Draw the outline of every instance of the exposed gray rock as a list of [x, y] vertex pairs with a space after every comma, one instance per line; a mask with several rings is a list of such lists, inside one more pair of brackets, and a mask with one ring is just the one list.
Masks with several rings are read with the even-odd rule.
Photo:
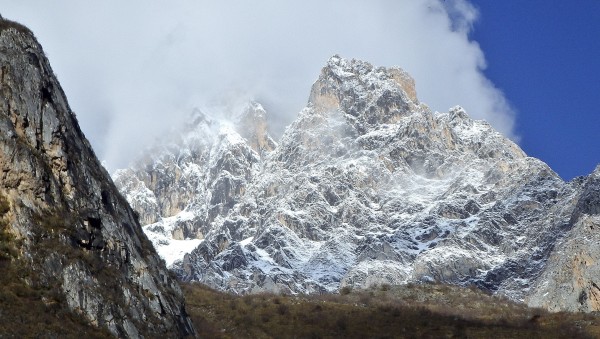
[[600, 249], [598, 245], [600, 241], [600, 183], [600, 165], [594, 172], [581, 183], [576, 179], [573, 185], [582, 186], [568, 204], [575, 206], [569, 225], [572, 229], [568, 232], [568, 236], [561, 241], [556, 243], [555, 247], [541, 276], [537, 281], [532, 294], [526, 299], [530, 305], [547, 308], [553, 311], [583, 311], [588, 312], [600, 310]]
[[181, 291], [175, 279], [171, 276], [145, 236], [133, 211], [117, 190], [108, 174], [100, 164], [82, 132], [62, 90], [40, 46], [31, 32], [21, 26], [2, 25], [0, 32], [0, 194], [11, 206], [5, 216], [19, 252], [17, 260], [24, 262], [29, 269], [25, 283], [40, 288], [54, 290], [70, 308], [96, 326], [106, 326], [115, 336], [124, 337], [158, 336], [177, 337], [195, 333], [186, 312]]

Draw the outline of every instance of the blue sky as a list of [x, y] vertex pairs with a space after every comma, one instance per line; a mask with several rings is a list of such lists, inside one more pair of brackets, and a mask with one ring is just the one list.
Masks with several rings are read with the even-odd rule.
[[479, 11], [479, 18], [475, 23], [470, 37], [479, 43], [488, 63], [484, 73], [503, 93], [516, 112], [516, 132], [521, 138], [520, 145], [528, 155], [542, 159], [565, 180], [590, 173], [600, 161], [600, 0], [554, 1], [504, 1], [478, 0], [472, 2]]

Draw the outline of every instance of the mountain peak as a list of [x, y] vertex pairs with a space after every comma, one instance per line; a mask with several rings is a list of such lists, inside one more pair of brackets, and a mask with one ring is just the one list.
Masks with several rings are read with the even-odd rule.
[[272, 151], [276, 145], [275, 141], [270, 136], [268, 132], [267, 119], [267, 112], [260, 103], [254, 101], [250, 101], [245, 108], [236, 123], [236, 128], [239, 134], [246, 139], [250, 147], [259, 154]]
[[416, 93], [414, 80], [410, 75], [400, 68], [396, 67], [389, 68], [381, 67], [377, 68], [367, 62], [354, 59], [345, 59], [335, 54], [329, 59], [311, 90], [309, 101], [309, 106], [315, 108], [317, 112], [341, 111], [363, 122], [365, 128], [376, 125], [394, 123], [403, 117], [421, 109]]
[[374, 76], [379, 80], [383, 81], [390, 80], [394, 82], [407, 94], [411, 101], [418, 103], [414, 80], [410, 74], [399, 67], [395, 66], [387, 68], [385, 67], [375, 67], [370, 63], [365, 61], [354, 59], [345, 59], [336, 54], [327, 61], [326, 68], [330, 69], [340, 78], [344, 78], [352, 76]]

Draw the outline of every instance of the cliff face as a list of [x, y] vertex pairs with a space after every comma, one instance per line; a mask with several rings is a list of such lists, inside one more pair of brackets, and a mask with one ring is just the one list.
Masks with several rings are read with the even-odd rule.
[[117, 336], [137, 337], [145, 334], [175, 336], [193, 334], [193, 328], [185, 310], [181, 291], [143, 233], [135, 214], [116, 189], [109, 175], [100, 164], [80, 129], [75, 116], [68, 106], [67, 100], [39, 44], [28, 30], [3, 20], [0, 31], [0, 194], [6, 207], [3, 213], [4, 231], [11, 243], [3, 245], [12, 248], [11, 255], [4, 258], [15, 264], [24, 264], [23, 283], [36, 288], [56, 291], [56, 300], [51, 302], [63, 303], [95, 325], [106, 327]]
[[572, 184], [577, 186], [577, 193], [567, 206], [571, 212], [568, 224], [571, 229], [563, 239], [555, 244], [554, 250], [550, 256], [542, 274], [537, 280], [532, 293], [527, 299], [528, 303], [533, 306], [546, 308], [553, 311], [582, 311], [587, 312], [600, 311], [600, 245], [600, 191], [600, 166], [598, 166], [593, 173], [586, 178], [576, 179]]

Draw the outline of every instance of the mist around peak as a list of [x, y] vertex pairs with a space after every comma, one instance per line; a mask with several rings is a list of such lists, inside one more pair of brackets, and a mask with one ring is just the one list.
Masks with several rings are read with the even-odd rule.
[[258, 5], [244, 2], [210, 3], [186, 1], [175, 5], [165, 1], [152, 3], [107, 1], [96, 4], [81, 4], [75, 1], [36, 4], [35, 11], [26, 3], [5, 5], [2, 0], [3, 16], [13, 18], [31, 27], [45, 46], [84, 131], [101, 159], [105, 160], [110, 169], [124, 167], [159, 135], [186, 120], [193, 108], [252, 99], [262, 103], [270, 114], [270, 124], [276, 137], [291, 123], [306, 104], [311, 86], [329, 57], [337, 53], [347, 58], [366, 60], [376, 65], [401, 67], [415, 78], [419, 98], [433, 109], [442, 112], [458, 104], [464, 107], [473, 118], [486, 120], [505, 135], [514, 139], [514, 113], [501, 92], [481, 72], [487, 67], [483, 51], [468, 37], [479, 14], [472, 4], [466, 0], [376, 1], [367, 3], [355, 0], [281, 2], [270, 0]]

